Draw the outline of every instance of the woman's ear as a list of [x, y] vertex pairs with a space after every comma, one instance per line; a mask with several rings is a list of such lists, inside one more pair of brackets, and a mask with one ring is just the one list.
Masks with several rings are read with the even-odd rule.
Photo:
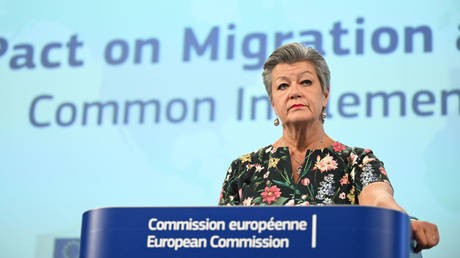
[[322, 102], [323, 106], [323, 107], [327, 106], [329, 94], [329, 87], [325, 93], [324, 94], [323, 104]]
[[278, 115], [276, 111], [276, 109], [273, 102], [273, 98], [270, 96], [269, 98], [271, 106], [275, 114], [275, 116], [279, 116]]

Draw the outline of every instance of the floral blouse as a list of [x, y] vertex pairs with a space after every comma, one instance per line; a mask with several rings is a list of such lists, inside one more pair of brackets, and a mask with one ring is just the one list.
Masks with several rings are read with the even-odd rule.
[[357, 197], [364, 187], [373, 182], [389, 182], [388, 177], [382, 162], [377, 159], [369, 149], [351, 148], [336, 141], [329, 147], [312, 151], [308, 150], [299, 173], [299, 179], [297, 183], [294, 181], [289, 149], [285, 147], [274, 148], [271, 144], [255, 152], [244, 155], [232, 162], [227, 173], [220, 196], [219, 205], [243, 205], [247, 206], [258, 205], [318, 205], [341, 204], [358, 204]]

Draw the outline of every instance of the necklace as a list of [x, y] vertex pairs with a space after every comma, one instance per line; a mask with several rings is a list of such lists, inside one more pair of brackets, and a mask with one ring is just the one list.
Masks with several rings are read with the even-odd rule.
[[[297, 160], [294, 156], [295, 155], [291, 155], [294, 160], [298, 165], [296, 169], [297, 174], [300, 174], [301, 168], [302, 170], [302, 163]], [[311, 155], [308, 155], [308, 159], [309, 157]]]
[[[317, 144], [315, 149], [311, 149], [309, 154], [304, 158], [304, 160], [308, 160], [315, 150], [322, 146], [323, 142], [324, 130], [320, 138], [319, 144]], [[295, 157], [295, 154], [294, 156], [292, 152], [291, 155], [291, 156], [298, 165], [296, 169], [297, 174], [300, 175], [300, 173], [302, 169], [303, 162], [299, 162]]]

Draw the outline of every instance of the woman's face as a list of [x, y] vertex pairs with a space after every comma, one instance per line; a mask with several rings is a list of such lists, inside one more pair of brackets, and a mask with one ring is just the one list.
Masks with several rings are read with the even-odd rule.
[[284, 125], [295, 124], [295, 123], [320, 121], [320, 117], [323, 105], [325, 107], [328, 101], [329, 90], [324, 94], [318, 77], [315, 68], [310, 62], [304, 61], [291, 64], [279, 64], [275, 66], [272, 72], [272, 105], [275, 112], [280, 118]]

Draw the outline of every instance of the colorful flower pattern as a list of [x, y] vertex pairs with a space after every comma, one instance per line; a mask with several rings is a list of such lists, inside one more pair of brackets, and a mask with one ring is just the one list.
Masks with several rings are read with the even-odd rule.
[[244, 155], [232, 162], [225, 178], [220, 198], [219, 205], [243, 205], [247, 206], [258, 205], [318, 205], [341, 204], [354, 204], [358, 203], [357, 197], [364, 187], [374, 182], [389, 182], [387, 173], [382, 164], [369, 149], [351, 148], [338, 142], [336, 142], [330, 146], [322, 150], [307, 151], [303, 165], [297, 183], [294, 180], [288, 147], [280, 147], [276, 148], [270, 145], [249, 154]]
[[264, 192], [261, 193], [262, 198], [263, 196], [262, 202], [267, 202], [265, 203], [271, 204], [272, 202], [276, 202], [278, 198], [279, 198], [281, 194], [280, 189], [276, 186], [272, 186], [270, 187], [265, 187]]
[[333, 170], [337, 168], [337, 163], [333, 158], [333, 157], [328, 154], [323, 158], [321, 159], [319, 154], [317, 157], [317, 159], [314, 169], [318, 169], [322, 172], [327, 172], [325, 171]]
[[333, 150], [337, 152], [340, 152], [346, 149], [345, 145], [344, 145], [339, 142], [334, 142], [332, 145]]

